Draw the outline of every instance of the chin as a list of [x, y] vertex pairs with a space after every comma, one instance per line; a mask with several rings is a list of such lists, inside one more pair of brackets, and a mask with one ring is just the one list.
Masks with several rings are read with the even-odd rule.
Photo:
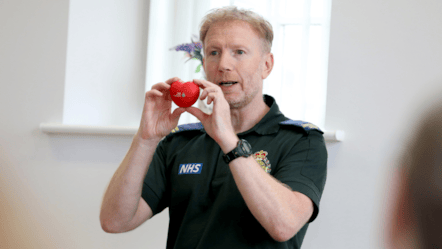
[[230, 106], [230, 109], [237, 109], [242, 108], [253, 102], [259, 92], [258, 90], [252, 92], [247, 94], [243, 92], [238, 93], [233, 96], [225, 96], [231, 94], [226, 94], [224, 95], [226, 99]]
[[230, 107], [230, 109], [238, 109], [244, 106], [240, 103], [235, 102], [233, 103], [229, 103]]
[[228, 102], [231, 110], [232, 109], [237, 109], [241, 108], [245, 106], [249, 103], [251, 102], [246, 100], [248, 99], [243, 99], [245, 98], [238, 100], [228, 100]]

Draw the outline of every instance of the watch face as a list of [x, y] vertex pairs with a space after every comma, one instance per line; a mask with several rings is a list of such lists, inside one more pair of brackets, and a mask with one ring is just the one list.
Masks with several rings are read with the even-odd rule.
[[251, 153], [251, 145], [245, 140], [241, 140], [241, 148], [243, 152], [247, 153]]

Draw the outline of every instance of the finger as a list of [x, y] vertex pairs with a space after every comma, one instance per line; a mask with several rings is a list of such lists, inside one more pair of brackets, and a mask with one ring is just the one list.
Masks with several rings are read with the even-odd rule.
[[206, 90], [203, 90], [200, 96], [200, 100], [203, 100], [207, 97], [208, 93]]
[[204, 80], [199, 79], [195, 79], [192, 81], [203, 89], [207, 88], [208, 87], [215, 86], [219, 87], [217, 85], [211, 82]]
[[165, 91], [169, 89], [170, 89], [170, 85], [163, 82], [159, 82], [161, 83], [158, 83], [152, 86], [152, 89], [156, 89], [161, 91]]
[[207, 96], [209, 92], [210, 89], [207, 89], [207, 88], [203, 90], [200, 96], [200, 100], [204, 100]]
[[207, 102], [209, 106], [215, 99], [216, 95], [217, 94], [213, 92], [208, 94], [208, 98]]
[[148, 98], [156, 97], [160, 97], [164, 95], [159, 91], [157, 90], [149, 90], [151, 91], [147, 91], [145, 96], [146, 100]]
[[156, 96], [160, 97], [163, 96], [163, 93], [159, 91], [154, 89], [154, 90], [147, 91], [145, 96], [146, 98], [153, 97], [158, 97]]
[[195, 107], [189, 107], [185, 108], [186, 111], [193, 115], [199, 120], [200, 120], [203, 124], [208, 115], [204, 113], [199, 109]]
[[205, 99], [208, 95], [208, 94], [212, 93], [216, 93], [218, 90], [216, 88], [210, 87], [212, 88], [208, 88], [204, 89], [204, 90], [201, 95], [200, 98], [201, 100]]
[[161, 96], [163, 96], [165, 100], [170, 101], [172, 101], [172, 99], [170, 95], [170, 91], [169, 91], [171, 87], [170, 85], [163, 82], [159, 82], [161, 83], [158, 83], [153, 86], [152, 87], [153, 91], [155, 89], [163, 93], [162, 94]]
[[185, 108], [180, 108], [182, 107], [175, 109], [172, 114], [171, 117], [174, 122], [177, 122], [179, 119], [181, 114], [185, 112], [186, 111]]
[[165, 81], [166, 84], [170, 85], [174, 82], [177, 81], [181, 81], [182, 83], [182, 80], [178, 77], [174, 77]]

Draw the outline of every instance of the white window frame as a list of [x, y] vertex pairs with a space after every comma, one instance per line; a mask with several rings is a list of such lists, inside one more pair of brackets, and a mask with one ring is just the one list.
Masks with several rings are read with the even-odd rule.
[[[232, 4], [236, 0], [214, 0], [210, 1], [202, 0], [150, 0], [149, 13], [149, 24], [147, 48], [147, 61], [145, 85], [145, 91], [150, 90], [153, 84], [163, 81], [169, 77], [179, 76], [185, 79], [201, 78], [203, 75], [193, 73], [199, 62], [196, 61], [184, 63], [186, 59], [175, 52], [168, 49], [179, 44], [190, 42], [191, 35], [199, 33], [199, 23], [204, 15], [212, 8]], [[130, 135], [134, 134], [138, 128], [136, 124], [137, 120], [122, 125], [110, 123], [106, 120], [96, 122], [82, 117], [81, 122], [45, 123], [41, 123], [41, 130], [47, 133], [66, 133]], [[330, 13], [331, 0], [323, 0], [328, 2], [327, 9], [328, 14], [323, 17], [326, 21], [323, 27], [327, 29], [327, 33], [322, 41], [326, 49], [324, 55], [324, 82], [326, 83], [327, 63]], [[343, 131], [326, 132], [325, 136], [327, 141], [343, 141]], [[275, 68], [271, 75], [264, 84], [264, 93], [268, 93], [266, 88], [275, 88], [269, 78], [278, 74], [276, 68], [278, 64], [278, 55]], [[295, 22], [299, 23], [301, 20], [284, 20], [275, 25], [275, 19], [271, 17], [267, 17], [275, 28], [279, 25], [287, 25]], [[274, 96], [282, 110], [286, 107], [290, 107], [290, 102], [287, 102], [270, 93], [270, 95]], [[189, 114], [187, 118], [181, 118], [180, 124], [194, 122], [199, 122], [196, 118]], [[277, 54], [279, 35], [276, 28], [274, 44], [273, 45], [273, 53]], [[324, 120], [325, 114], [325, 100], [326, 84], [322, 89], [323, 96], [321, 101], [324, 105], [322, 117]], [[315, 123], [321, 128], [321, 122], [316, 122], [308, 118], [303, 120]], [[267, 2], [269, 5], [281, 0], [269, 0]], [[311, 18], [310, 23], [313, 25], [319, 21]], [[282, 111], [285, 115], [296, 120], [294, 116]], [[278, 91], [285, 90], [281, 86]], [[177, 73], [177, 67], [182, 71]], [[145, 8], [141, 6], [140, 12]], [[151, 65], [155, 65], [155, 67], [148, 67]], [[135, 111], [137, 117], [140, 115]], [[305, 0], [308, 1], [317, 1], [315, 0]], [[142, 99], [138, 100], [141, 104]]]
[[[307, 121], [313, 123], [323, 129], [325, 125], [326, 99], [328, 66], [329, 32], [330, 28], [331, 0], [230, 0], [229, 3], [233, 5], [254, 11], [261, 15], [271, 23], [274, 31], [274, 38], [272, 48], [272, 52], [275, 58], [275, 63], [273, 71], [264, 82], [263, 89], [263, 93], [273, 96], [276, 100], [282, 112], [291, 119]], [[289, 73], [294, 74], [294, 70], [287, 67], [284, 56], [286, 53], [282, 50], [287, 49], [287, 44], [284, 43], [284, 29], [291, 25], [302, 26], [302, 30], [303, 34], [301, 43], [303, 52], [300, 59], [301, 68], [295, 76], [300, 80], [294, 82], [283, 77]], [[314, 64], [311, 63], [312, 57], [309, 53], [309, 32], [312, 27], [318, 27], [322, 28], [322, 38], [320, 41], [320, 55], [321, 59]], [[288, 4], [288, 1], [292, 4], [296, 2], [303, 6], [302, 12], [302, 16], [287, 18], [277, 11], [285, 9], [283, 5]], [[311, 6], [313, 2], [316, 4], [321, 1], [323, 8], [322, 14], [316, 18], [311, 16]], [[315, 69], [316, 80], [313, 80], [307, 72], [311, 72]], [[265, 7], [265, 10], [259, 8], [260, 4]], [[219, 0], [211, 0], [214, 2]]]
[[[170, 48], [179, 44], [189, 43], [191, 36], [199, 34], [199, 25], [202, 18], [210, 9], [227, 5], [234, 5], [255, 11], [263, 16], [272, 24], [274, 32], [274, 39], [272, 51], [275, 57], [275, 65], [272, 73], [264, 82], [263, 93], [273, 96], [276, 100], [282, 112], [291, 119], [308, 121], [324, 128], [326, 105], [329, 29], [331, 6], [331, 0], [213, 0], [209, 1], [199, 0], [182, 1], [178, 0], [151, 0], [149, 27], [147, 63], [146, 74], [146, 91], [150, 90], [153, 84], [160, 82], [172, 77], [177, 76], [185, 80], [190, 80], [194, 78], [203, 78], [203, 73], [197, 74], [193, 72], [199, 62], [193, 61], [185, 63], [184, 52], [169, 51]], [[281, 76], [294, 71], [284, 64], [284, 53], [283, 48], [288, 44], [284, 44], [284, 28], [290, 25], [302, 26], [304, 35], [302, 43], [305, 53], [301, 55], [302, 74], [295, 76], [301, 79], [295, 86], [291, 80], [286, 80]], [[314, 82], [307, 80], [307, 73], [310, 69], [308, 50], [310, 28], [318, 25], [322, 27], [323, 38], [321, 42], [322, 58], [320, 65], [315, 64], [315, 70], [321, 79]], [[303, 12], [305, 16], [294, 18], [281, 18], [277, 11], [285, 1], [300, 1], [304, 3]], [[312, 1], [324, 1], [324, 15], [319, 18], [311, 18], [309, 14]], [[197, 118], [185, 112], [180, 119], [179, 124], [198, 122]], [[268, 13], [263, 13], [253, 7], [260, 1], [267, 6]], [[208, 111], [207, 105], [198, 102], [194, 105]], [[177, 108], [174, 103], [173, 109]]]

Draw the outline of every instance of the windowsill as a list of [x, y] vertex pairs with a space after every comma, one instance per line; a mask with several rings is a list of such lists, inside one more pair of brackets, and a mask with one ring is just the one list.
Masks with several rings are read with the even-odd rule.
[[[40, 130], [45, 133], [50, 134], [71, 134], [94, 135], [122, 136], [134, 136], [138, 130], [138, 127], [124, 126], [101, 126], [79, 125], [71, 125], [56, 123], [40, 123]], [[326, 142], [339, 142], [344, 140], [344, 131], [336, 130], [338, 131], [328, 131], [324, 132], [324, 138]]]

